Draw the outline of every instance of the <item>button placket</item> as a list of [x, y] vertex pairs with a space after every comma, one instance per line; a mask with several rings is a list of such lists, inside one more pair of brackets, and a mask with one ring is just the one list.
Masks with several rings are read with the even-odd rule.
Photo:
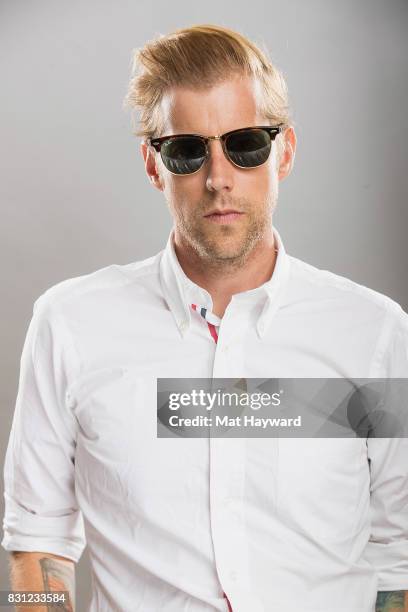
[[[249, 568], [246, 532], [242, 507], [245, 477], [245, 450], [246, 440], [242, 438], [210, 438], [210, 509], [212, 534], [216, 566], [221, 585], [230, 599], [233, 610], [239, 610], [242, 603], [249, 595]], [[235, 321], [225, 320], [219, 332], [213, 367], [213, 378], [233, 378], [242, 374], [240, 359], [238, 359], [239, 367], [234, 366], [237, 357], [242, 351], [235, 352], [232, 340], [234, 336], [239, 343]]]

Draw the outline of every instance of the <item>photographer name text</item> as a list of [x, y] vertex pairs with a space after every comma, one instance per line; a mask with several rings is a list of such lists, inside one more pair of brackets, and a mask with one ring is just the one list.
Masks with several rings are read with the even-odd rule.
[[253, 415], [237, 416], [233, 417], [225, 416], [218, 416], [212, 417], [200, 415], [191, 418], [172, 415], [169, 419], [169, 425], [175, 427], [256, 427], [264, 429], [271, 427], [302, 427], [302, 418], [300, 415], [293, 418], [267, 418], [257, 417]]

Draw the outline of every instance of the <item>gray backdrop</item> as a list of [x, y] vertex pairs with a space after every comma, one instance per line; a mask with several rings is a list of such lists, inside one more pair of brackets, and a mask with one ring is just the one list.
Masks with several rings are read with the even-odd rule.
[[[34, 300], [47, 288], [63, 279], [84, 274], [112, 263], [124, 263], [148, 257], [164, 247], [172, 222], [161, 194], [152, 189], [144, 173], [137, 139], [131, 135], [130, 117], [121, 109], [129, 75], [132, 49], [159, 34], [195, 23], [212, 22], [237, 29], [256, 41], [265, 43], [287, 79], [299, 141], [293, 174], [281, 184], [278, 209], [274, 221], [290, 254], [345, 276], [389, 295], [408, 310], [407, 247], [408, 127], [407, 110], [408, 4], [406, 0], [284, 0], [207, 0], [203, 2], [156, 0], [151, 2], [102, 0], [37, 1], [2, 0], [0, 6], [0, 124], [1, 280], [3, 291], [1, 325], [1, 414], [0, 463], [2, 468], [16, 395], [20, 355]], [[83, 610], [91, 589], [88, 559], [86, 551], [77, 567], [78, 611]], [[0, 588], [7, 588], [7, 553], [0, 549]]]

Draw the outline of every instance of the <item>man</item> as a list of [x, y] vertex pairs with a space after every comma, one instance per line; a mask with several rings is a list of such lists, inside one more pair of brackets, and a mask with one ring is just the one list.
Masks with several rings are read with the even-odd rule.
[[405, 438], [208, 438], [178, 439], [157, 437], [157, 378], [404, 377], [408, 370], [408, 316], [394, 300], [288, 255], [272, 221], [280, 182], [291, 173], [296, 149], [296, 135], [288, 113], [287, 91], [282, 75], [253, 43], [230, 29], [205, 25], [184, 29], [152, 41], [136, 54], [135, 68], [126, 103], [141, 110], [142, 153], [149, 181], [164, 195], [175, 223], [163, 251], [143, 261], [113, 266], [53, 286], [37, 300], [22, 357], [19, 391], [5, 467], [5, 512], [3, 548], [20, 552], [12, 563], [13, 583], [19, 588], [43, 590], [50, 575], [73, 594], [74, 567], [87, 543], [94, 573], [92, 611], [195, 612], [210, 610], [242, 612], [364, 612], [405, 610], [408, 585], [408, 446]]

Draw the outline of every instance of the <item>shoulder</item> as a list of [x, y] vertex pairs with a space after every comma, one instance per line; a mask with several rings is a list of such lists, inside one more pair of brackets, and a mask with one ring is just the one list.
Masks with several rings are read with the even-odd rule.
[[302, 296], [305, 300], [309, 300], [325, 302], [328, 307], [332, 305], [334, 309], [341, 307], [375, 313], [376, 312], [386, 314], [388, 317], [408, 321], [408, 316], [399, 303], [385, 294], [354, 281], [348, 278], [325, 269], [319, 268], [289, 255], [292, 285], [292, 294]]
[[159, 280], [159, 267], [160, 253], [145, 259], [125, 264], [112, 264], [86, 274], [62, 280], [46, 289], [34, 302], [34, 310], [60, 312], [71, 307], [81, 307], [89, 303], [104, 305], [108, 304], [110, 300], [119, 298], [131, 286], [135, 291], [141, 290], [148, 285], [157, 284]]

